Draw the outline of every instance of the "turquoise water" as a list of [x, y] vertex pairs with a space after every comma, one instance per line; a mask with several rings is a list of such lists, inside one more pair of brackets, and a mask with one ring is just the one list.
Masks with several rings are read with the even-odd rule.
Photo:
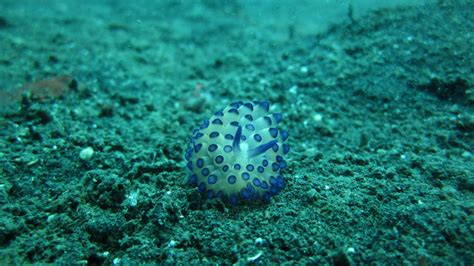
[[0, 265], [46, 264], [123, 265], [149, 264], [206, 265], [315, 265], [414, 264], [469, 265], [474, 263], [474, 187], [473, 30], [472, 2], [466, 1], [214, 1], [21, 1], [2, 0], [0, 16]]

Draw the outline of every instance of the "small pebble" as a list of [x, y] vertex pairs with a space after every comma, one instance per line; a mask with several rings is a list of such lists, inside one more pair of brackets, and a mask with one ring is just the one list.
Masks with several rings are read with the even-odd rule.
[[82, 149], [79, 155], [79, 157], [83, 160], [90, 160], [92, 157], [94, 153], [94, 151], [92, 147], [89, 147]]

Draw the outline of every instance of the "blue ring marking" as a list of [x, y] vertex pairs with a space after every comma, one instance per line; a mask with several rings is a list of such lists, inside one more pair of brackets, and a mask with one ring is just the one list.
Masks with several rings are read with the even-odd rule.
[[283, 169], [287, 167], [287, 163], [285, 161], [281, 161], [280, 163], [279, 161], [279, 165], [280, 169]]
[[204, 134], [200, 132], [196, 133], [197, 134], [193, 137], [196, 139], [197, 139], [203, 136]]
[[267, 191], [263, 194], [263, 199], [268, 202], [270, 201], [271, 197], [271, 193]]
[[232, 140], [233, 139], [233, 135], [229, 134], [226, 134], [225, 137], [225, 139]]
[[222, 110], [220, 110], [216, 112], [213, 114], [216, 116], [223, 116], [224, 114]]
[[234, 169], [236, 170], [240, 170], [241, 169], [241, 165], [237, 163], [238, 164], [234, 164]]
[[259, 104], [267, 113], [269, 110], [269, 105], [270, 105], [268, 101], [263, 101]]
[[260, 166], [259, 167], [258, 165], [257, 170], [259, 173], [263, 173], [264, 171], [264, 167]]
[[211, 190], [208, 190], [207, 193], [207, 197], [208, 199], [212, 199], [214, 196], [214, 192], [211, 188]]
[[252, 121], [253, 121], [253, 116], [249, 114], [247, 114], [244, 116], [247, 120]]
[[195, 184], [197, 181], [197, 176], [198, 175], [194, 174], [190, 176], [188, 180], [188, 183], [193, 184]]
[[198, 187], [198, 191], [202, 193], [205, 192], [207, 187], [206, 186], [205, 182], [201, 182]]
[[290, 148], [290, 146], [288, 144], [284, 143], [283, 146], [283, 152], [285, 155], [289, 152]]
[[247, 171], [252, 172], [254, 169], [254, 165], [252, 164], [248, 164], [246, 167]]
[[239, 115], [239, 111], [237, 109], [233, 108], [231, 109], [230, 110], [229, 108], [228, 113], [233, 113], [237, 115]]
[[196, 165], [199, 167], [197, 168], [202, 168], [204, 164], [204, 160], [202, 158], [198, 158], [196, 162]]
[[209, 152], [213, 152], [219, 147], [215, 144], [211, 144], [212, 145], [209, 145], [208, 150]]
[[224, 149], [224, 152], [228, 153], [232, 152], [233, 148], [231, 147], [233, 146], [228, 145], [224, 146], [223, 151]]
[[224, 165], [222, 169], [224, 171], [222, 172], [227, 172], [229, 169], [229, 165]]
[[255, 129], [255, 128], [252, 124], [248, 124], [244, 127], [247, 129], [251, 131], [254, 131]]
[[277, 143], [275, 143], [272, 147], [272, 149], [274, 152], [278, 152], [279, 148], [279, 147]]
[[262, 161], [262, 165], [265, 167], [267, 167], [269, 163], [268, 160], [267, 161], [266, 159]]
[[193, 170], [193, 169], [192, 165], [193, 167], [192, 161], [190, 161], [187, 163], [187, 167], [189, 170]]
[[244, 180], [249, 180], [250, 178], [250, 177], [249, 173], [245, 172], [243, 172], [242, 175], [241, 175]]
[[213, 120], [212, 123], [212, 124], [223, 125], [223, 123], [221, 119], [219, 118], [217, 118]]
[[281, 136], [283, 141], [286, 141], [289, 135], [290, 134], [286, 131], [281, 131]]
[[261, 142], [262, 140], [262, 138], [260, 134], [255, 134], [254, 136], [254, 140], [258, 142]]
[[268, 189], [269, 187], [268, 183], [266, 181], [262, 181], [261, 184], [261, 186], [259, 186], [263, 189]]
[[209, 175], [208, 178], [208, 183], [211, 184], [215, 184], [217, 181], [217, 176], [215, 175]]
[[210, 171], [208, 168], [204, 168], [201, 170], [201, 174], [204, 176], [205, 176], [209, 175]]
[[277, 155], [276, 157], [276, 161], [278, 162], [282, 162], [283, 161], [283, 157], [281, 155]]
[[197, 153], [198, 153], [201, 148], [202, 148], [202, 144], [200, 143], [194, 146], [194, 152]]
[[238, 203], [238, 199], [236, 195], [232, 195], [229, 197], [229, 201], [232, 205], [236, 205]]
[[210, 138], [214, 138], [219, 136], [219, 133], [216, 131], [212, 131], [214, 132], [211, 132], [209, 136]]
[[241, 101], [237, 101], [232, 103], [229, 105], [235, 108], [239, 108], [242, 104], [243, 106], [243, 102]]
[[269, 132], [272, 137], [275, 138], [278, 136], [278, 129], [276, 128], [269, 128]]
[[261, 186], [261, 182], [260, 179], [256, 178], [255, 178], [252, 183], [256, 186], [259, 187]]
[[224, 157], [220, 155], [218, 155], [217, 157], [216, 155], [215, 161], [218, 165], [219, 164], [223, 162], [224, 161]]
[[234, 175], [230, 175], [227, 179], [228, 183], [231, 184], [235, 184], [237, 179], [236, 180], [236, 176]]
[[267, 122], [268, 126], [272, 125], [272, 121], [270, 117], [266, 116], [264, 116], [263, 119]]
[[239, 126], [239, 122], [238, 121], [234, 121], [230, 123], [232, 126], [237, 126], [238, 127]]
[[279, 169], [279, 164], [277, 163], [272, 163], [272, 170], [274, 171], [278, 171]]
[[275, 118], [276, 123], [280, 123], [282, 121], [283, 117], [281, 113], [274, 113], [273, 116], [274, 120]]
[[245, 103], [244, 106], [251, 110], [252, 112], [253, 110], [253, 104], [251, 103]]

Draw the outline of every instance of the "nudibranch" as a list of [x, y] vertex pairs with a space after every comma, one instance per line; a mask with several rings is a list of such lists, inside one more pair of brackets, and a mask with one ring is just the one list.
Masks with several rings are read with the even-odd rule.
[[216, 112], [198, 128], [193, 131], [191, 140], [185, 154], [189, 174], [188, 183], [196, 187], [199, 192], [206, 194], [208, 198], [220, 198], [228, 201], [232, 204], [236, 204], [241, 201], [248, 201], [261, 199], [268, 202], [271, 197], [279, 193], [284, 187], [284, 181], [281, 172], [287, 165], [284, 157], [290, 150], [289, 144], [285, 143], [288, 138], [288, 132], [277, 128], [283, 118], [280, 113], [269, 113], [270, 104], [266, 101], [259, 101], [245, 102], [239, 101], [230, 104], [225, 108]]

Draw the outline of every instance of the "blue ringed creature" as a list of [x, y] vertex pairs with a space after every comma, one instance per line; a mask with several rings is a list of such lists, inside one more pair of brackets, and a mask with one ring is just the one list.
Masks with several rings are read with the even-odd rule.
[[240, 201], [250, 201], [260, 199], [269, 203], [271, 197], [279, 193], [284, 187], [284, 181], [280, 171], [288, 166], [283, 157], [289, 152], [290, 147], [286, 142], [288, 138], [288, 132], [277, 128], [282, 119], [282, 115], [278, 113], [270, 114], [269, 110], [270, 104], [266, 101], [245, 102], [239, 101], [231, 104], [222, 110], [217, 111], [210, 119], [205, 121], [201, 126], [193, 131], [192, 137], [185, 154], [187, 162], [188, 178], [188, 184], [197, 187], [198, 191], [206, 194], [208, 198], [221, 198], [228, 201], [232, 204], [236, 204]]

